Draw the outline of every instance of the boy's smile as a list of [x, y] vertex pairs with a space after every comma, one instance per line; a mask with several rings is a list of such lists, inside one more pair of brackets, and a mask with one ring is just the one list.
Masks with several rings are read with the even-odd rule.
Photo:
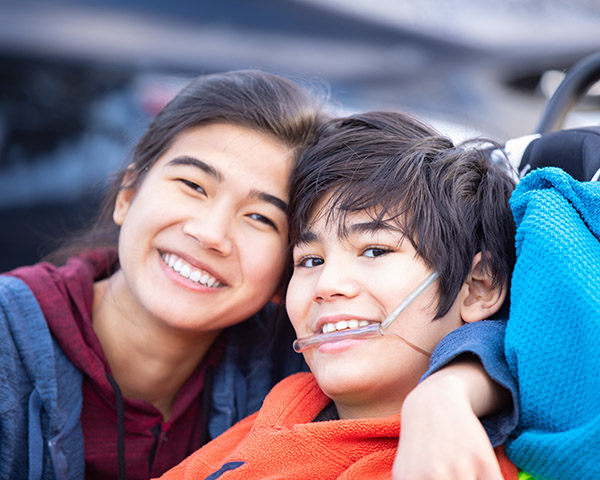
[[[348, 215], [343, 236], [338, 230], [336, 222], [328, 222], [320, 215], [303, 236], [304, 241], [294, 248], [294, 272], [287, 293], [287, 308], [298, 337], [358, 327], [382, 322], [414, 288], [431, 273], [416, 253], [410, 241], [404, 239], [394, 223], [375, 222], [365, 213]], [[392, 334], [376, 338], [344, 340], [304, 351], [305, 358], [324, 392], [335, 401], [341, 418], [383, 416], [398, 413], [405, 396], [416, 384], [428, 367], [429, 358], [409, 347]], [[427, 351], [432, 351], [442, 337], [450, 331], [462, 325], [459, 309], [454, 305], [445, 317], [434, 320], [437, 303], [435, 284], [418, 298], [389, 328], [389, 332], [403, 337]]]

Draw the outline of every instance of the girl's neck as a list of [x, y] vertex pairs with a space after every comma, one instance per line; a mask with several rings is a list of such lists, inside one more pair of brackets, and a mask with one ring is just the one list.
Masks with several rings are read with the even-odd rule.
[[93, 327], [109, 364], [113, 376], [125, 397], [147, 401], [153, 405], [162, 413], [165, 420], [169, 418], [176, 395], [205, 356], [220, 331], [198, 332], [178, 330], [168, 326], [146, 312], [139, 312], [135, 314], [120, 307], [118, 294], [113, 291], [118, 281], [119, 271], [114, 276], [94, 284], [93, 319]]

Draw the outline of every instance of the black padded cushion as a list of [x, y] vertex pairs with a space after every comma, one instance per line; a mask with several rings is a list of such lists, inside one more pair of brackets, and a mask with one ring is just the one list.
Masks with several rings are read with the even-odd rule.
[[574, 178], [581, 181], [590, 181], [600, 168], [600, 127], [593, 126], [562, 130], [554, 132], [545, 133], [539, 138], [532, 141], [524, 152], [519, 169], [521, 173], [529, 165], [527, 171], [542, 167], [551, 166], [562, 168]]

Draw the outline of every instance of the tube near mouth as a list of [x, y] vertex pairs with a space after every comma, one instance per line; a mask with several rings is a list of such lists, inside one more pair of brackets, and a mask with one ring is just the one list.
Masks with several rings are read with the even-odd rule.
[[384, 334], [381, 324], [370, 324], [370, 325], [354, 329], [330, 332], [331, 333], [318, 334], [297, 339], [293, 343], [293, 348], [295, 352], [300, 353], [315, 346], [326, 343], [333, 343], [352, 338], [365, 338], [381, 336]]
[[[371, 338], [381, 336], [385, 334], [384, 330], [438, 277], [438, 272], [433, 272], [407, 296], [389, 316], [380, 324], [373, 324], [362, 327], [309, 336], [297, 339], [293, 343], [293, 348], [295, 352], [300, 353], [316, 346], [327, 343], [333, 343], [352, 338]], [[409, 345], [425, 354], [429, 355], [429, 353], [415, 346], [401, 337], [399, 337]]]

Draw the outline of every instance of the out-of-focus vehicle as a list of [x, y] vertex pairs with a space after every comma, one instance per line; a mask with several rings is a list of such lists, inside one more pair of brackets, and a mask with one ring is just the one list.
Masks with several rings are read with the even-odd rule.
[[[331, 0], [318, 1], [226, 0], [217, 2], [138, 0], [3, 0], [0, 4], [0, 262], [0, 271], [36, 261], [51, 249], [65, 233], [88, 222], [97, 207], [109, 173], [124, 162], [147, 123], [189, 77], [203, 73], [242, 68], [260, 68], [316, 84], [327, 83], [340, 110], [403, 109], [422, 117], [454, 137], [482, 134], [501, 141], [533, 132], [563, 70], [595, 50], [600, 50], [600, 31], [586, 28], [590, 20], [600, 24], [600, 9], [585, 0], [575, 0], [566, 7], [579, 14], [578, 35], [570, 40], [564, 24], [560, 32], [520, 31], [500, 21], [502, 16], [543, 24], [553, 4], [555, 17], [561, 16], [561, 0], [521, 2], [508, 0], [494, 2], [495, 11], [480, 19], [466, 15], [487, 2], [460, 0], [452, 2], [374, 0], [370, 2]], [[599, 122], [599, 96], [592, 91], [573, 110], [565, 125]], [[446, 22], [447, 8], [454, 8], [453, 22]], [[484, 41], [481, 32], [495, 34]]]

